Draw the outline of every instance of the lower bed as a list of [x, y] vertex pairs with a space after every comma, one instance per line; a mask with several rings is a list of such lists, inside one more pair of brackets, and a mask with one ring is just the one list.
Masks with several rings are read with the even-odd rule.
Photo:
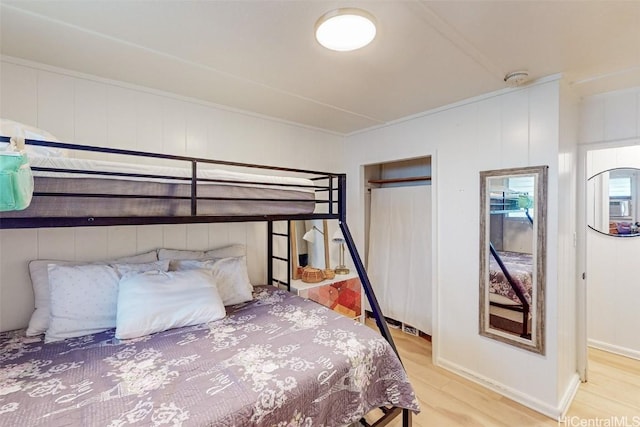
[[[519, 287], [530, 306], [532, 302], [532, 284], [533, 264], [532, 255], [523, 253], [502, 251], [498, 253], [508, 272], [515, 281], [515, 285]], [[506, 278], [502, 270], [495, 259], [491, 255], [489, 271], [490, 281], [489, 295], [491, 300], [505, 305], [512, 304], [520, 306], [521, 302], [512, 286]]]
[[61, 425], [100, 426], [150, 425], [219, 426], [340, 426], [356, 421], [371, 409], [382, 406], [395, 406], [419, 411], [418, 403], [401, 364], [388, 343], [376, 332], [316, 303], [272, 287], [255, 287], [255, 300], [227, 308], [228, 317], [212, 323], [171, 330], [137, 339], [122, 341], [115, 339], [113, 329], [99, 334], [44, 345], [40, 338], [27, 338], [22, 331], [0, 333], [0, 425], [56, 426]]

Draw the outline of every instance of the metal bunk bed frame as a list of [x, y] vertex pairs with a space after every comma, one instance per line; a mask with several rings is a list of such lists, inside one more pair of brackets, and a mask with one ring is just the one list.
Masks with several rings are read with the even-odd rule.
[[[285, 221], [290, 225], [290, 220], [333, 219], [338, 222], [373, 314], [377, 327], [402, 362], [374, 292], [370, 281], [346, 221], [346, 174], [334, 173], [216, 160], [185, 156], [167, 155], [149, 152], [26, 139], [25, 145], [41, 146], [79, 151], [188, 162], [191, 167], [191, 178], [157, 175], [89, 171], [76, 169], [62, 169], [31, 167], [35, 171], [42, 171], [101, 176], [113, 176], [133, 178], [166, 179], [189, 182], [191, 189], [190, 197], [170, 196], [152, 196], [119, 194], [71, 193], [42, 193], [34, 192], [33, 197], [75, 197], [189, 199], [191, 204], [191, 214], [187, 216], [69, 217], [0, 217], [0, 229], [130, 225], [174, 224], [237, 222], [267, 222], [267, 256], [268, 260], [267, 281], [271, 285], [284, 286], [290, 291], [291, 271], [290, 267], [291, 249], [288, 241], [286, 258], [274, 255], [274, 237], [288, 237], [288, 234], [274, 232], [274, 222]], [[207, 164], [313, 175], [312, 181], [327, 181], [326, 185], [313, 185], [316, 193], [327, 192], [327, 200], [314, 200], [316, 204], [324, 204], [328, 206], [327, 213], [296, 214], [288, 215], [213, 215], [198, 215], [198, 200], [232, 200], [236, 201], [305, 202], [310, 200], [296, 199], [198, 197], [198, 182], [213, 182], [238, 183], [233, 181], [197, 178], [198, 164]], [[402, 427], [410, 427], [412, 423], [412, 414], [410, 410], [396, 407], [383, 407], [383, 416], [370, 425], [363, 419], [359, 422], [366, 427], [382, 427], [402, 413]], [[286, 283], [273, 277], [273, 260], [289, 263]], [[0, 135], [0, 142], [10, 142], [10, 137]], [[278, 186], [302, 187], [294, 184], [268, 184]], [[241, 184], [257, 184], [243, 180]]]
[[523, 312], [522, 331], [520, 337], [530, 339], [531, 335], [528, 331], [528, 319], [530, 310], [530, 306], [519, 286], [515, 285], [515, 281], [504, 264], [500, 256], [495, 249], [492, 243], [490, 243], [490, 252], [498, 264], [509, 284], [517, 296], [520, 302], [520, 306], [514, 306], [491, 301], [490, 302], [491, 305], [513, 311]]

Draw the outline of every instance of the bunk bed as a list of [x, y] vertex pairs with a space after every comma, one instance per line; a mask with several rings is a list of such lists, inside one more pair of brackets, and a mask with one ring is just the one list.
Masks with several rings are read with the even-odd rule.
[[[524, 338], [531, 338], [529, 329], [530, 311], [532, 302], [533, 264], [533, 258], [532, 254], [517, 252], [497, 250], [490, 238], [489, 247], [491, 255], [489, 262], [489, 304], [494, 307], [511, 312], [521, 313], [521, 325], [520, 336]], [[524, 213], [530, 225], [533, 225], [533, 219], [530, 215], [528, 208], [528, 197], [524, 194], [514, 191], [495, 191], [490, 193], [490, 215], [502, 217], [511, 213]]]
[[[420, 410], [346, 222], [346, 175], [330, 173], [36, 140], [26, 140], [27, 146], [132, 157], [138, 161], [127, 163], [65, 159], [31, 159], [35, 185], [31, 204], [26, 210], [0, 213], [0, 229], [263, 221], [267, 223], [267, 285], [253, 287], [251, 300], [225, 307], [227, 315], [221, 320], [172, 329], [131, 339], [117, 339], [114, 329], [45, 344], [40, 337], [27, 337], [23, 330], [0, 333], [0, 424], [13, 425], [161, 425], [344, 425], [355, 423], [382, 427], [399, 415], [403, 426], [411, 426], [411, 414]], [[289, 236], [274, 230], [274, 223], [310, 219], [337, 219], [381, 334], [322, 306], [289, 293], [290, 267], [286, 278], [274, 277], [274, 262], [289, 262], [290, 254], [277, 253], [275, 241]], [[140, 167], [150, 159], [185, 163], [188, 171], [163, 167]], [[371, 425], [362, 416], [377, 408], [382, 415]], [[0, 142], [9, 142], [9, 137], [0, 137]]]

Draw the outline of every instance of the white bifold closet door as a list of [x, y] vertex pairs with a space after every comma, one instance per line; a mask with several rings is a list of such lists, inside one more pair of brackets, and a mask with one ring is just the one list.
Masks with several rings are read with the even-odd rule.
[[384, 315], [415, 327], [428, 334], [432, 334], [431, 254], [431, 185], [371, 189], [371, 211], [369, 237], [369, 251], [367, 272]]

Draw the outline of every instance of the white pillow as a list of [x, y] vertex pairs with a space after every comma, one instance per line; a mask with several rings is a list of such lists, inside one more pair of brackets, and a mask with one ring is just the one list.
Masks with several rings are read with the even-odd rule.
[[245, 256], [246, 252], [245, 246], [241, 244], [234, 244], [231, 245], [215, 249], [204, 251], [178, 250], [170, 249], [158, 249], [158, 259], [163, 260], [168, 259], [173, 261], [170, 264], [170, 271], [176, 271], [173, 260], [181, 260], [190, 259], [188, 260], [202, 259], [223, 258]]
[[67, 265], [49, 264], [48, 269], [51, 297], [50, 324], [45, 336], [45, 342], [51, 342], [66, 338], [86, 335], [115, 327], [118, 281], [122, 278], [151, 271], [160, 272], [167, 272], [169, 261], [165, 260], [148, 263], [132, 264], [124, 264], [118, 263], [110, 265], [101, 264]]
[[156, 271], [167, 272], [169, 268], [169, 260], [162, 261], [156, 261], [148, 263], [128, 264], [130, 263], [116, 263], [110, 264], [116, 271], [120, 278], [131, 275], [139, 274], [150, 271]]
[[177, 269], [182, 271], [196, 269], [204, 269], [210, 272], [213, 278], [221, 298], [225, 306], [237, 304], [252, 300], [252, 293], [253, 287], [249, 280], [246, 264], [246, 258], [243, 256], [229, 258], [205, 260], [184, 260], [178, 261]]
[[[27, 139], [39, 140], [55, 142], [61, 142], [55, 136], [41, 129], [10, 120], [6, 119], [0, 119], [0, 135], [12, 137], [23, 137]], [[25, 148], [26, 154], [38, 157], [67, 157], [67, 151], [62, 149], [42, 146], [27, 145]], [[9, 143], [0, 143], [0, 150], [7, 150]]]
[[201, 270], [162, 273], [156, 272], [149, 272], [133, 276], [124, 277], [120, 280], [117, 302], [116, 338], [121, 339], [134, 338], [174, 328], [199, 324], [218, 320], [225, 317], [226, 312], [211, 275]]
[[50, 304], [50, 323], [45, 335], [45, 343], [96, 333], [112, 328], [116, 325], [116, 309], [119, 277], [114, 268], [108, 265], [99, 264], [95, 265], [62, 265], [50, 264], [48, 269], [51, 295]]
[[[49, 324], [50, 308], [50, 291], [48, 273], [48, 264], [67, 265], [78, 265], [89, 264], [89, 262], [61, 261], [57, 260], [34, 260], [29, 263], [29, 270], [35, 298], [35, 309], [31, 317], [28, 328], [26, 332], [26, 336], [35, 336], [44, 333], [47, 329]], [[110, 262], [127, 263], [144, 263], [157, 261], [157, 255], [156, 250], [132, 256], [120, 258], [110, 261], [99, 261], [90, 264], [102, 264]]]

